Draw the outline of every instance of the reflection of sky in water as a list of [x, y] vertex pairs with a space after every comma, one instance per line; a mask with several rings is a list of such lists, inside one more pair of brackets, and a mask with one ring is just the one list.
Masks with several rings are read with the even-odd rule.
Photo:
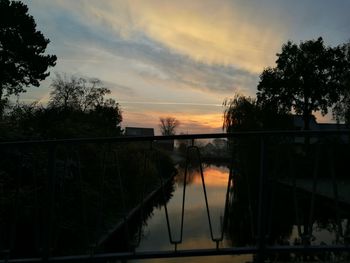
[[[183, 236], [183, 242], [178, 247], [179, 250], [184, 249], [207, 248], [215, 248], [216, 244], [211, 240], [208, 220], [206, 212], [203, 189], [200, 174], [199, 172], [192, 172], [193, 179], [186, 187], [186, 197]], [[209, 166], [204, 169], [204, 175], [213, 230], [214, 237], [220, 236], [221, 232], [221, 223], [224, 213], [224, 207], [229, 171], [226, 167]], [[144, 237], [140, 245], [137, 250], [140, 251], [163, 250], [171, 250], [175, 247], [170, 244], [166, 222], [164, 208], [154, 210], [154, 216], [148, 220], [147, 225], [144, 229]], [[170, 220], [172, 235], [174, 240], [178, 240], [180, 233], [182, 196], [183, 192], [183, 177], [179, 176], [173, 196], [167, 205]], [[218, 257], [206, 257], [152, 260], [152, 262], [158, 261], [165, 262], [210, 262], [215, 259], [216, 262], [246, 262], [250, 260], [251, 256], [222, 256]], [[219, 246], [226, 247], [226, 240]]]

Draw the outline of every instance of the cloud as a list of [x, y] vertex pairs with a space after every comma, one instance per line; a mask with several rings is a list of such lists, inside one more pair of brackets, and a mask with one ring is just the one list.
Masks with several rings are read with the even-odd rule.
[[[235, 91], [254, 90], [257, 83], [257, 75], [230, 65], [210, 64], [197, 60], [180, 52], [175, 52], [165, 44], [157, 41], [141, 30], [130, 14], [126, 15], [132, 8], [118, 2], [101, 1], [92, 3], [88, 1], [76, 1], [65, 1], [51, 2], [51, 6], [45, 6], [51, 11], [49, 15], [43, 12], [41, 19], [43, 24], [47, 25], [48, 36], [51, 40], [58, 58], [57, 68], [62, 71], [69, 69], [70, 72], [86, 75], [91, 73], [105, 81], [117, 83], [137, 89], [142, 89], [146, 82], [151, 83], [159, 88], [166, 87], [183, 90], [194, 89], [217, 93], [221, 93], [222, 99]], [[32, 9], [36, 11], [40, 6], [39, 2], [32, 1]], [[115, 15], [111, 15], [117, 7]], [[116, 78], [117, 74], [121, 77]]]
[[[263, 67], [272, 63], [273, 59], [265, 50], [276, 50], [283, 39], [282, 24], [275, 24], [271, 26], [262, 28], [266, 23], [247, 20], [245, 12], [241, 12], [240, 1], [236, 2], [222, 0], [219, 5], [214, 1], [203, 0], [194, 2], [190, 1], [161, 1], [157, 0], [145, 1], [111, 1], [101, 0], [97, 2], [88, 0], [82, 1], [75, 1], [59, 1], [59, 6], [76, 14], [77, 18], [84, 22], [87, 26], [94, 27], [98, 24], [101, 30], [111, 32], [116, 36], [120, 36], [127, 40], [137, 38], [141, 35], [145, 35], [150, 39], [166, 47], [174, 53], [178, 53], [189, 57], [194, 60], [208, 64], [229, 65], [255, 73], [260, 72]], [[257, 14], [261, 19], [262, 15]]]
[[134, 89], [130, 87], [116, 83], [110, 82], [106, 82], [106, 81], [102, 84], [113, 91], [112, 93], [114, 93], [111, 95], [121, 95], [121, 94], [130, 96], [131, 98], [134, 94], [135, 95]]
[[[322, 35], [327, 42], [334, 45], [348, 40], [350, 20], [347, 11], [350, 7], [350, 1], [338, 0], [337, 4], [324, 0], [312, 1], [266, 0], [262, 1], [230, 0], [213, 1], [207, 0], [196, 1], [132, 0], [58, 0], [54, 1], [26, 0], [31, 12], [35, 18], [38, 27], [51, 41], [47, 52], [58, 55], [58, 61], [54, 71], [101, 78], [112, 91], [112, 96], [119, 101], [149, 102], [146, 104], [122, 104], [125, 122], [156, 127], [160, 114], [181, 115], [184, 131], [220, 131], [222, 108], [209, 106], [213, 104], [221, 104], [224, 98], [232, 96], [236, 92], [254, 97], [259, 74], [265, 66], [274, 65], [275, 54], [288, 39], [297, 42]], [[24, 95], [24, 99], [47, 98], [49, 79], [42, 87]]]

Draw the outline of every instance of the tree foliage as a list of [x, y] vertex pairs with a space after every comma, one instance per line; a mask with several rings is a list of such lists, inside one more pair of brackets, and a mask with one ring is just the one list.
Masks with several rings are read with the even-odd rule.
[[344, 63], [345, 65], [343, 69], [343, 77], [341, 82], [343, 85], [341, 91], [339, 100], [336, 102], [333, 108], [333, 116], [337, 121], [338, 122], [344, 122], [348, 125], [350, 125], [350, 43], [346, 43], [341, 47], [345, 57], [345, 61]]
[[279, 129], [285, 129], [292, 128], [292, 124], [291, 120], [290, 115], [283, 111], [279, 111], [277, 106], [273, 104], [258, 104], [256, 99], [240, 95], [235, 95], [234, 98], [224, 100], [223, 105], [225, 107], [224, 114], [223, 128], [226, 132], [243, 131], [248, 131], [268, 129], [270, 130]]
[[344, 53], [342, 47], [326, 47], [321, 37], [316, 40], [311, 40], [302, 42], [298, 45], [290, 41], [282, 46], [282, 52], [277, 55], [276, 67], [265, 69], [260, 76], [260, 81], [258, 85], [258, 91], [257, 95], [259, 104], [271, 104], [278, 105], [278, 110], [290, 113], [293, 109], [297, 114], [302, 114], [304, 119], [304, 127], [308, 130], [310, 117], [314, 111], [320, 111], [324, 115], [328, 113], [328, 108], [333, 106], [339, 99], [342, 87], [343, 70], [346, 65], [344, 58]]
[[25, 91], [24, 87], [32, 85], [38, 87], [40, 81], [45, 79], [49, 74], [46, 69], [55, 65], [56, 56], [44, 54], [50, 39], [45, 38], [41, 32], [36, 30], [36, 24], [33, 17], [28, 14], [28, 7], [24, 4], [18, 1], [0, 0], [0, 104], [0, 114], [2, 114], [3, 108], [3, 103], [7, 100], [9, 96], [13, 94], [17, 95]]
[[96, 78], [88, 78], [78, 77], [73, 75], [69, 77], [65, 74], [56, 73], [51, 85], [53, 89], [50, 94], [49, 107], [57, 107], [78, 109], [84, 111], [88, 111], [102, 106], [106, 103], [105, 99], [105, 95], [110, 94], [110, 90], [108, 88], [104, 87], [102, 81]]
[[175, 132], [176, 128], [180, 125], [180, 123], [176, 118], [172, 117], [161, 117], [160, 120], [160, 125], [159, 123], [160, 130], [162, 134], [162, 135], [166, 136], [167, 135], [175, 135], [176, 131]]
[[48, 138], [63, 138], [109, 136], [114, 136], [121, 135], [122, 130], [120, 125], [122, 121], [122, 112], [117, 102], [112, 99], [105, 98], [105, 95], [110, 93], [110, 90], [102, 86], [102, 81], [95, 79], [84, 79], [73, 76], [69, 78], [65, 75], [58, 74], [53, 81], [51, 96], [48, 106], [45, 107], [37, 103], [27, 104], [18, 104], [15, 106], [4, 115], [4, 121], [9, 127], [0, 127], [0, 132], [5, 137], [18, 139], [23, 138], [41, 139]]
[[224, 117], [223, 128], [226, 132], [230, 132], [244, 130], [255, 130], [259, 128], [256, 104], [256, 100], [249, 97], [241, 96], [237, 95], [232, 99], [227, 99], [222, 103], [225, 108], [224, 113]]

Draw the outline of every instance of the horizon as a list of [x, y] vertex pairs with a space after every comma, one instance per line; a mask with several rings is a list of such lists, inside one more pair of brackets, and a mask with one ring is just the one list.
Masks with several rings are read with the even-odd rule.
[[[176, 133], [213, 133], [222, 131], [223, 110], [222, 103], [225, 98], [233, 97], [235, 93], [255, 97], [259, 76], [264, 68], [275, 65], [276, 53], [280, 52], [282, 44], [290, 40], [296, 43], [321, 36], [327, 45], [334, 46], [349, 41], [350, 23], [347, 12], [350, 8], [350, 2], [344, 1], [331, 2], [327, 1], [275, 1], [271, 0], [246, 2], [242, 1], [204, 1], [197, 2], [179, 1], [175, 2], [163, 1], [111, 1], [105, 0], [96, 2], [89, 0], [70, 1], [66, 0], [52, 1], [24, 1], [37, 24], [37, 28], [51, 41], [45, 53], [57, 55], [57, 65], [50, 70], [51, 74], [38, 88], [28, 88], [27, 93], [20, 95], [20, 101], [30, 102], [35, 101], [46, 103], [49, 97], [51, 77], [57, 72], [100, 79], [112, 92], [111, 97], [119, 103], [123, 112], [122, 127], [152, 127], [158, 135], [159, 117], [172, 116], [178, 119], [181, 123]], [[317, 122], [331, 122], [331, 114], [324, 117], [316, 113]]]

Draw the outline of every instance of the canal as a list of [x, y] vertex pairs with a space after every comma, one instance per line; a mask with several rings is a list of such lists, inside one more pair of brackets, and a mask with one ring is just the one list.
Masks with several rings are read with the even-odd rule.
[[[349, 206], [340, 206], [340, 214], [335, 210], [334, 201], [325, 199], [321, 197], [317, 197], [312, 208], [314, 217], [310, 219], [310, 194], [299, 190], [295, 195], [292, 188], [276, 183], [271, 183], [271, 193], [269, 193], [269, 202], [266, 208], [270, 214], [267, 227], [268, 231], [268, 243], [272, 245], [300, 245], [304, 241], [299, 237], [309, 235], [309, 244], [316, 245], [328, 245], [346, 243], [349, 229]], [[211, 240], [200, 171], [194, 168], [187, 174], [186, 193], [184, 215], [183, 238], [182, 243], [178, 245], [177, 250], [216, 248], [216, 243]], [[229, 205], [230, 209], [228, 226], [225, 230], [223, 241], [218, 244], [220, 248], [256, 245], [256, 236], [257, 194], [253, 187], [249, 190], [249, 183], [241, 180], [238, 186], [241, 190], [233, 194], [235, 187], [230, 187]], [[229, 170], [227, 165], [204, 164], [203, 168], [214, 238], [220, 236], [223, 220]], [[174, 250], [174, 246], [169, 242], [169, 238], [164, 205], [156, 206], [142, 227], [142, 236], [140, 244], [136, 249], [137, 252], [158, 251], [165, 251]], [[180, 236], [181, 217], [184, 182], [184, 170], [180, 168], [174, 180], [175, 184], [170, 199], [167, 203], [167, 207], [173, 240], [178, 240]], [[253, 255], [240, 255], [236, 256], [219, 256], [186, 258], [185, 262], [253, 262]], [[287, 255], [275, 255], [271, 257], [290, 262], [298, 261], [303, 256], [291, 253]], [[183, 262], [184, 258], [174, 258], [172, 259], [152, 259], [152, 262]], [[318, 258], [329, 258], [329, 254], [308, 257], [308, 261]], [[335, 255], [338, 259], [344, 259], [343, 254]], [[339, 234], [339, 230], [343, 231], [343, 236]], [[233, 185], [238, 183], [234, 181]]]
[[[211, 240], [210, 230], [207, 217], [205, 202], [200, 173], [198, 169], [190, 170], [187, 176], [186, 195], [184, 214], [183, 242], [178, 245], [178, 250], [189, 249], [216, 248], [216, 243]], [[214, 237], [220, 237], [224, 213], [224, 209], [229, 173], [227, 166], [221, 166], [205, 164], [203, 169]], [[154, 209], [153, 214], [146, 223], [142, 229], [143, 234], [141, 242], [135, 251], [155, 251], [170, 250], [174, 249], [174, 245], [170, 244], [169, 239], [165, 214], [165, 208], [162, 206]], [[167, 205], [173, 239], [178, 241], [180, 234], [182, 203], [184, 183], [184, 173], [183, 169], [179, 169], [179, 173], [175, 178], [175, 189], [170, 200]], [[244, 255], [242, 256], [230, 256], [208, 257], [186, 258], [186, 262], [217, 262], [244, 262], [251, 261], [251, 256]], [[179, 259], [152, 259], [152, 262], [183, 262], [184, 259], [178, 258]], [[229, 247], [231, 243], [230, 239], [225, 235], [219, 247]]]

